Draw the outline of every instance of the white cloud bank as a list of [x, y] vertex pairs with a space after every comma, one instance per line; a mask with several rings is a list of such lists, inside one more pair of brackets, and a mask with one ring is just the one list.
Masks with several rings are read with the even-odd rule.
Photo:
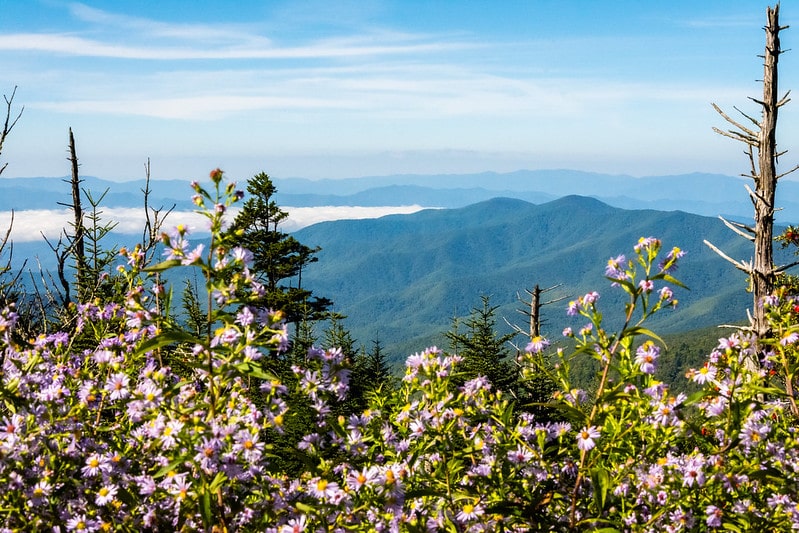
[[[373, 207], [351, 206], [289, 207], [282, 207], [290, 215], [282, 227], [283, 231], [292, 232], [315, 223], [334, 220], [378, 218], [389, 214], [410, 214], [426, 208], [416, 205], [408, 206], [389, 206]], [[42, 240], [43, 235], [54, 242], [65, 228], [69, 229], [73, 214], [67, 209], [59, 210], [23, 210], [14, 212], [11, 239], [15, 242], [29, 242]], [[122, 234], [140, 236], [146, 219], [141, 208], [103, 208], [100, 221], [117, 224], [113, 231]], [[168, 231], [178, 224], [184, 224], [194, 231], [203, 231], [207, 226], [207, 219], [195, 212], [180, 211], [171, 213], [166, 220], [163, 229]], [[5, 232], [12, 220], [12, 213], [4, 210], [0, 215], [0, 232]]]

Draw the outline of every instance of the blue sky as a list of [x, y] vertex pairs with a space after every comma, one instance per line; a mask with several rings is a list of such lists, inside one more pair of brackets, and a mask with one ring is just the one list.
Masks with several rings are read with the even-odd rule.
[[[66, 148], [69, 126], [75, 131], [83, 174], [112, 179], [141, 179], [147, 157], [151, 158], [153, 178], [199, 178], [217, 165], [240, 180], [264, 170], [274, 177], [334, 178], [403, 173], [448, 173], [563, 168], [644, 176], [698, 171], [737, 174], [747, 170], [742, 146], [714, 134], [710, 127], [726, 125], [709, 104], [715, 102], [734, 114], [733, 105], [756, 115], [760, 110], [746, 98], [758, 95], [766, 4], [758, 1], [466, 1], [209, 1], [65, 2], [57, 0], [3, 0], [0, 22], [0, 93], [8, 94], [18, 85], [15, 103], [26, 107], [0, 158], [9, 164], [4, 177], [67, 175]], [[781, 115], [780, 147], [794, 150], [783, 159], [787, 168], [799, 159], [799, 103], [791, 103]], [[781, 88], [799, 88], [799, 51], [782, 55]], [[782, 5], [782, 24], [793, 24], [799, 16], [790, 3]], [[795, 48], [798, 28], [783, 33], [783, 48]]]

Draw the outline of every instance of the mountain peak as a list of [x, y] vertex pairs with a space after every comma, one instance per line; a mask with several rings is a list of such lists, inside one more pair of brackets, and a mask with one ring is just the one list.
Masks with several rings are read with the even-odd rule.
[[592, 211], [599, 210], [604, 210], [613, 209], [609, 205], [593, 197], [577, 195], [568, 195], [547, 203], [546, 205], [559, 208], [560, 209], [583, 210], [588, 210]]

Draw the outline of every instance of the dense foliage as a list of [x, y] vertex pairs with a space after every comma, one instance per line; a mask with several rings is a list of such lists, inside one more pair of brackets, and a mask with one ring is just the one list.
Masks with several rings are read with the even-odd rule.
[[[799, 442], [794, 431], [797, 413], [793, 388], [796, 379], [799, 305], [789, 294], [776, 294], [765, 302], [776, 338], [760, 349], [742, 332], [721, 340], [704, 365], [687, 375], [699, 392], [677, 395], [654, 377], [663, 347], [659, 337], [645, 327], [645, 320], [676, 305], [674, 272], [684, 253], [678, 248], [665, 249], [657, 238], [641, 238], [629, 256], [612, 257], [605, 272], [612, 287], [626, 298], [617, 330], [606, 329], [599, 292], [590, 292], [570, 303], [564, 335], [574, 342], [575, 350], [553, 349], [547, 338], [534, 337], [516, 362], [523, 381], [546, 377], [557, 385], [549, 406], [560, 413], [556, 421], [538, 418], [480, 375], [466, 375], [461, 356], [431, 348], [408, 357], [401, 385], [380, 387], [365, 395], [367, 406], [345, 409], [353, 363], [341, 348], [311, 348], [301, 357], [289, 357], [285, 315], [262, 306], [266, 285], [251, 271], [252, 253], [234, 243], [224, 224], [225, 212], [243, 195], [217, 171], [211, 172], [212, 188], [193, 185], [212, 233], [210, 245], [192, 243], [183, 225], [165, 238], [167, 258], [157, 265], [146, 265], [137, 249], [121, 251], [125, 264], [115, 273], [120, 295], [79, 304], [74, 328], [29, 339], [13, 336], [18, 317], [12, 304], [1, 312], [2, 352], [0, 446], [0, 513], [4, 531], [438, 531], [604, 530], [609, 531], [787, 531], [799, 526]], [[170, 314], [170, 291], [155, 274], [174, 268], [195, 269], [204, 280], [205, 328], [185, 328]], [[574, 388], [569, 368], [585, 359], [595, 360], [600, 370], [593, 391]], [[290, 422], [295, 404], [306, 414], [308, 432], [294, 435]], [[371, 362], [381, 376], [379, 346]]]
[[[282, 310], [289, 322], [297, 322], [303, 319], [315, 319], [327, 310], [331, 302], [324, 298], [314, 297], [311, 292], [301, 286], [302, 270], [309, 264], [317, 260], [315, 256], [317, 250], [304, 245], [291, 235], [280, 230], [280, 224], [289, 215], [273, 201], [277, 189], [267, 174], [261, 172], [248, 181], [247, 191], [250, 195], [227, 230], [227, 236], [232, 244], [244, 247], [252, 253], [252, 272], [263, 285], [260, 305]], [[297, 278], [301, 281], [298, 286], [285, 285], [286, 280]], [[202, 195], [195, 195], [195, 202], [202, 206], [204, 201]]]

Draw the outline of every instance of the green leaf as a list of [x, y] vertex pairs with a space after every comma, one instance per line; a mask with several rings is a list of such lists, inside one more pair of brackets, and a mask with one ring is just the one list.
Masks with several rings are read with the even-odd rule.
[[211, 493], [207, 488], [202, 491], [201, 502], [201, 513], [203, 520], [203, 522], [207, 529], [209, 529], [213, 519], [213, 515], [211, 507]]
[[137, 354], [141, 354], [173, 344], [185, 343], [196, 344], [200, 342], [196, 337], [182, 330], [177, 329], [173, 330], [164, 330], [154, 337], [140, 344], [137, 350]]
[[294, 507], [298, 510], [304, 513], [311, 515], [313, 514], [315, 510], [312, 506], [305, 504], [301, 502], [296, 502], [295, 504], [294, 502]]
[[181, 261], [177, 259], [170, 259], [154, 265], [142, 269], [146, 272], [151, 272], [155, 273], [164, 271], [177, 266], [181, 265]]
[[175, 469], [179, 465], [185, 462], [187, 456], [182, 456], [176, 459], [170, 463], [164, 466], [156, 472], [152, 477], [156, 479], [164, 476]]
[[768, 387], [751, 384], [750, 383], [749, 387], [752, 391], [768, 395], [771, 395], [779, 397], [786, 397], [787, 395], [785, 391], [776, 387]]
[[708, 390], [701, 390], [690, 394], [683, 404], [688, 405], [693, 405], [701, 401], [710, 396], [717, 396], [718, 393]]
[[211, 492], [217, 492], [224, 484], [227, 480], [227, 476], [222, 472], [218, 472], [214, 478], [209, 486], [208, 490]]
[[591, 470], [591, 476], [594, 489], [594, 496], [595, 502], [600, 513], [604, 510], [610, 483], [610, 478], [608, 472], [604, 468], [598, 467]]
[[686, 290], [690, 290], [688, 287], [681, 282], [675, 278], [668, 274], [664, 273], [662, 276], [663, 280], [680, 287]]
[[550, 403], [545, 405], [547, 405], [563, 412], [566, 417], [573, 422], [579, 425], [583, 425], [587, 422], [587, 417], [585, 413], [578, 409], [567, 404], [561, 403]]
[[442, 495], [439, 491], [427, 486], [422, 487], [417, 487], [413, 489], [406, 491], [406, 499], [410, 501], [417, 498], [430, 497], [436, 497]]
[[[735, 532], [738, 533], [743, 533], [741, 532], [745, 531], [738, 526], [728, 521], [724, 521], [722, 526], [722, 530], [725, 531]], [[750, 530], [748, 527], [744, 530], [748, 531]]]
[[601, 400], [606, 403], [612, 403], [617, 400], [621, 399], [628, 400], [630, 399], [630, 394], [625, 392], [626, 384], [622, 382], [617, 386], [611, 389], [606, 391]]
[[278, 378], [272, 373], [265, 370], [259, 365], [252, 361], [248, 361], [232, 365], [234, 368], [245, 375], [266, 380], [273, 380]]
[[636, 286], [628, 280], [621, 280], [609, 277], [605, 277], [610, 281], [619, 285], [629, 294], [634, 294], [637, 290]]
[[665, 347], [666, 345], [662, 338], [652, 331], [650, 329], [639, 326], [635, 326], [628, 329], [626, 329], [623, 333], [624, 336], [630, 336], [643, 335], [659, 342]]

